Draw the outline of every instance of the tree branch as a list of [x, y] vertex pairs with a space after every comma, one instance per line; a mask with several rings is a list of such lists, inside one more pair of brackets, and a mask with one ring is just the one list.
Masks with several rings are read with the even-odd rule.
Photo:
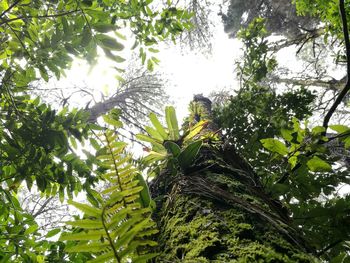
[[0, 22], [0, 26], [1, 26], [8, 23], [19, 20], [25, 20], [34, 18], [41, 19], [52, 18], [64, 16], [74, 13], [79, 12], [81, 11], [78, 9], [75, 10], [73, 10], [56, 14], [49, 15], [35, 16], [22, 16], [10, 19], [4, 20]]
[[[342, 21], [343, 28], [343, 32], [345, 43], [347, 62], [347, 74], [349, 77], [350, 71], [350, 42], [348, 29], [346, 13], [344, 4], [344, 0], [339, 0], [339, 5], [340, 13]], [[332, 116], [339, 105], [347, 93], [349, 92], [350, 88], [350, 78], [348, 77], [347, 81], [345, 86], [338, 96], [328, 112], [325, 117], [323, 123], [323, 127], [325, 127], [325, 134], [328, 127], [328, 124]]]

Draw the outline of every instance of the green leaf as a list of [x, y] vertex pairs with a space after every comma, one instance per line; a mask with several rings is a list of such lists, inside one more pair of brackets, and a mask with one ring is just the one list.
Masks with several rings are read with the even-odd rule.
[[107, 57], [114, 61], [118, 63], [122, 63], [126, 60], [122, 57], [114, 54], [108, 49], [105, 48], [103, 49]]
[[176, 157], [181, 153], [181, 149], [175, 142], [171, 141], [165, 141], [163, 145], [164, 145], [164, 146], [170, 154], [171, 154], [175, 157]]
[[145, 162], [150, 164], [151, 163], [165, 159], [167, 156], [166, 152], [159, 153], [159, 152], [152, 151], [143, 159]]
[[49, 81], [49, 76], [46, 69], [44, 68], [46, 67], [40, 66], [39, 69], [40, 74], [43, 79], [47, 82]]
[[350, 148], [350, 136], [347, 137], [343, 139], [344, 145], [344, 146], [346, 149]]
[[91, 144], [94, 148], [96, 150], [100, 150], [101, 149], [101, 145], [97, 142], [97, 140], [93, 138], [90, 138], [89, 140]]
[[119, 228], [122, 222], [124, 222], [126, 217], [132, 212], [132, 208], [130, 207], [126, 208], [123, 208], [119, 209], [117, 213], [116, 212], [114, 208], [112, 208], [105, 213], [107, 214], [111, 214], [113, 215], [110, 219], [107, 225], [108, 229], [114, 230]]
[[109, 23], [95, 23], [97, 24], [93, 24], [92, 27], [94, 29], [98, 32], [103, 33], [107, 33], [111, 31], [113, 31], [117, 29], [117, 26]]
[[343, 133], [349, 131], [350, 129], [350, 128], [344, 125], [331, 125], [328, 127], [335, 131], [339, 133]]
[[143, 208], [149, 207], [151, 199], [151, 198], [147, 182], [146, 182], [141, 173], [137, 173], [137, 180], [139, 180], [139, 185], [143, 187], [141, 191], [139, 192], [140, 198], [140, 202]]
[[105, 128], [100, 126], [100, 125], [92, 123], [89, 123], [88, 126], [90, 129], [95, 130], [99, 130], [100, 131], [105, 129]]
[[171, 140], [178, 140], [180, 136], [179, 132], [178, 123], [174, 107], [170, 106], [167, 106], [165, 109], [165, 115], [170, 137]]
[[67, 221], [66, 224], [73, 226], [82, 228], [87, 229], [96, 229], [101, 228], [103, 227], [102, 223], [96, 220], [86, 219], [81, 219], [83, 220]]
[[160, 51], [158, 49], [150, 48], [148, 50], [153, 53], [157, 53]]
[[156, 130], [148, 126], [146, 126], [144, 127], [146, 131], [150, 136], [150, 137], [154, 138], [159, 141], [162, 142], [163, 140], [163, 138], [161, 134]]
[[87, 263], [101, 263], [110, 262], [110, 260], [115, 259], [115, 257], [113, 251], [100, 255], [99, 256], [92, 260], [87, 261]]
[[147, 254], [138, 256], [134, 259], [133, 260], [132, 262], [135, 263], [143, 263], [148, 261], [148, 260], [153, 258], [159, 255], [158, 253], [149, 253], [151, 254]]
[[321, 134], [326, 131], [325, 127], [321, 126], [317, 126], [312, 129], [312, 133], [313, 135], [317, 135]]
[[309, 161], [308, 159], [307, 165], [310, 170], [314, 172], [328, 172], [332, 170], [332, 166], [328, 163], [320, 158], [316, 156], [313, 156]]
[[62, 204], [64, 200], [64, 189], [62, 185], [61, 185], [59, 189], [59, 199]]
[[123, 44], [119, 43], [116, 39], [111, 37], [107, 35], [99, 34], [100, 35], [96, 35], [96, 37], [99, 41], [99, 45], [103, 48], [105, 48], [111, 50], [120, 51], [124, 49], [124, 48]]
[[52, 229], [54, 230], [50, 230], [45, 236], [47, 238], [53, 237], [54, 236], [61, 232], [61, 229]]
[[30, 226], [25, 230], [24, 235], [28, 235], [34, 233], [36, 230], [37, 232], [38, 227], [39, 226], [35, 224]]
[[123, 40], [127, 40], [126, 36], [116, 31], [114, 32], [117, 37]]
[[82, 33], [81, 46], [85, 47], [88, 46], [88, 45], [92, 39], [92, 36], [90, 28], [87, 26], [85, 26]]
[[86, 214], [86, 215], [91, 216], [100, 217], [102, 212], [100, 209], [94, 207], [88, 206], [90, 205], [83, 204], [70, 200], [68, 200], [68, 204], [72, 205], [78, 209]]
[[165, 147], [162, 146], [162, 142], [156, 139], [146, 135], [142, 134], [138, 134], [137, 133], [136, 138], [139, 140], [148, 142], [152, 144], [153, 145], [157, 145], [163, 148]]
[[[75, 149], [77, 149], [77, 143], [74, 137], [69, 137], [70, 142], [71, 146]], [[63, 144], [58, 144], [61, 145]]]
[[330, 263], [344, 263], [344, 259], [349, 256], [344, 252], [343, 252], [341, 253], [335, 257], [331, 259]]
[[121, 236], [116, 243], [116, 248], [118, 248], [118, 249], [122, 246], [127, 246], [134, 238], [137, 234], [145, 228], [146, 228], [149, 223], [149, 219], [147, 218], [138, 223], [133, 225], [129, 230], [122, 235]]
[[149, 59], [147, 62], [147, 68], [151, 73], [154, 69], [154, 62], [153, 64], [152, 60]]
[[190, 129], [189, 133], [185, 136], [184, 141], [185, 142], [189, 140], [190, 140], [197, 135], [208, 125], [209, 121], [207, 120], [201, 120], [192, 127]]
[[288, 154], [288, 149], [281, 141], [271, 138], [267, 138], [269, 139], [261, 139], [260, 141], [263, 145], [263, 147], [272, 152], [274, 152], [284, 156]]
[[111, 117], [109, 116], [111, 115], [103, 115], [102, 117], [105, 122], [106, 123], [113, 126], [117, 128], [119, 128], [123, 126], [122, 122]]
[[101, 237], [105, 237], [105, 231], [103, 230], [99, 230], [97, 231], [93, 231], [74, 233], [64, 233], [64, 234], [60, 236], [59, 240], [62, 241], [69, 241], [92, 240], [100, 240]]
[[289, 168], [293, 169], [296, 165], [298, 160], [298, 157], [296, 156], [292, 156], [288, 159], [288, 163], [292, 166]]
[[189, 167], [193, 162], [198, 154], [203, 142], [200, 140], [198, 141], [196, 141], [188, 145], [179, 155], [177, 159], [178, 159], [179, 164], [183, 170]]
[[155, 113], [151, 113], [150, 112], [149, 117], [153, 125], [157, 131], [162, 137], [163, 139], [167, 139], [168, 137], [168, 136], [163, 126], [158, 119]]

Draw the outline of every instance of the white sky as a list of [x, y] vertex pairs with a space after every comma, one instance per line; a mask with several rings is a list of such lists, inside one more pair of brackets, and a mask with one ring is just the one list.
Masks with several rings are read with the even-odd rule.
[[[161, 51], [155, 55], [161, 62], [155, 69], [165, 74], [169, 80], [169, 85], [165, 90], [170, 96], [171, 103], [176, 107], [178, 118], [181, 121], [187, 114], [187, 106], [195, 94], [201, 93], [207, 95], [214, 90], [221, 90], [227, 88], [233, 89], [237, 84], [235, 83], [234, 62], [238, 57], [240, 49], [240, 45], [237, 40], [229, 39], [227, 35], [223, 30], [223, 26], [218, 15], [214, 24], [216, 24], [212, 46], [212, 54], [206, 56], [198, 52], [184, 52], [176, 45], [172, 44], [166, 45], [162, 44], [154, 47]], [[115, 79], [116, 71], [113, 67], [122, 67], [122, 65], [114, 62], [106, 58], [101, 58], [98, 63], [89, 73], [89, 68], [85, 61], [76, 60], [73, 64], [71, 70], [66, 73], [67, 77], [59, 82], [67, 87], [84, 83], [98, 91], [107, 92], [112, 95], [114, 90], [118, 85], [118, 81]], [[126, 47], [122, 55], [125, 58], [130, 57], [132, 51], [127, 47], [132, 45], [133, 41], [129, 39], [124, 43]], [[138, 47], [133, 51], [138, 53]]]
[[[204, 55], [199, 52], [183, 52], [178, 45], [171, 44], [169, 45], [161, 44], [154, 47], [161, 51], [154, 55], [161, 61], [160, 65], [156, 66], [156, 70], [162, 72], [170, 81], [165, 91], [170, 95], [171, 103], [176, 107], [178, 118], [181, 121], [187, 114], [187, 106], [195, 94], [201, 93], [206, 96], [212, 91], [226, 89], [232, 91], [238, 88], [238, 84], [236, 80], [235, 65], [235, 61], [241, 56], [241, 45], [238, 40], [229, 39], [227, 34], [223, 31], [223, 25], [219, 16], [216, 15], [217, 12], [213, 12], [211, 18], [215, 24], [211, 55]], [[114, 77], [117, 73], [113, 67], [123, 67], [123, 64], [119, 64], [106, 58], [101, 58], [96, 66], [89, 73], [89, 67], [85, 61], [76, 60], [71, 69], [67, 74], [67, 78], [59, 82], [61, 86], [69, 87], [83, 83], [94, 89], [98, 95], [101, 92], [112, 94], [118, 87], [118, 80]], [[298, 71], [301, 67], [301, 62], [295, 57], [295, 46], [281, 51], [277, 57], [280, 67], [286, 67], [293, 71]], [[138, 47], [133, 51], [129, 48], [134, 44], [132, 39], [126, 33], [127, 41], [124, 41], [125, 49], [120, 55], [127, 59], [131, 57], [131, 53], [138, 52]], [[83, 100], [79, 101], [82, 107], [88, 102]]]

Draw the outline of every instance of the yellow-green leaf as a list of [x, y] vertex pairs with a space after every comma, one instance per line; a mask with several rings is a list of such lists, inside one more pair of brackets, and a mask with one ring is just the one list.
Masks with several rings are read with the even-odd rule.
[[316, 156], [313, 156], [307, 163], [308, 168], [312, 171], [315, 172], [328, 172], [332, 170], [332, 166], [328, 163], [320, 158]]
[[108, 262], [112, 259], [116, 259], [115, 258], [113, 251], [100, 255], [94, 259], [92, 260], [87, 261], [87, 263], [103, 263]]
[[158, 119], [155, 113], [151, 113], [150, 112], [149, 117], [153, 125], [157, 131], [162, 137], [163, 139], [167, 139], [168, 137], [168, 136], [163, 126]]
[[209, 121], [207, 120], [201, 120], [195, 125], [191, 128], [190, 129], [189, 134], [185, 136], [184, 141], [187, 141], [191, 139], [197, 135], [208, 125]]
[[65, 233], [58, 239], [61, 241], [77, 240], [75, 241], [83, 240], [100, 240], [101, 237], [105, 237], [105, 231], [103, 230], [99, 230], [97, 231], [92, 231], [76, 233]]
[[58, 234], [59, 232], [60, 234], [61, 229], [52, 229], [54, 230], [50, 230], [45, 236], [47, 238], [53, 237], [54, 236]]
[[86, 214], [86, 215], [91, 216], [100, 217], [102, 212], [100, 209], [93, 207], [90, 206], [86, 204], [82, 204], [71, 200], [68, 200], [68, 204], [72, 205]]
[[166, 120], [168, 127], [171, 141], [172, 140], [178, 140], [180, 136], [179, 132], [178, 123], [174, 107], [170, 106], [167, 106], [165, 109]]
[[339, 133], [343, 133], [349, 131], [350, 131], [350, 128], [348, 126], [342, 125], [331, 125], [328, 127], [335, 131]]
[[83, 219], [81, 220], [71, 221], [67, 221], [66, 224], [86, 229], [96, 229], [101, 228], [103, 227], [102, 222], [101, 222], [97, 220]]

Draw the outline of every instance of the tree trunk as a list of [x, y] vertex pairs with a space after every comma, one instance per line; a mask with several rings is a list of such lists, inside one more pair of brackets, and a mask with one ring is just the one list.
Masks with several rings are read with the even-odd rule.
[[160, 231], [158, 236], [159, 250], [160, 255], [156, 258], [155, 262], [184, 262], [188, 263], [215, 262], [317, 262], [316, 258], [312, 256], [313, 251], [304, 241], [300, 232], [292, 227], [291, 221], [287, 209], [282, 206], [280, 202], [272, 199], [265, 191], [258, 177], [253, 170], [234, 150], [231, 146], [222, 142], [209, 142], [203, 146], [195, 163], [185, 171], [178, 171], [175, 176], [166, 171], [162, 172], [154, 181], [150, 187], [152, 195], [157, 204], [155, 215], [155, 220], [158, 224]]
[[286, 210], [279, 202], [272, 199], [266, 194], [258, 179], [247, 165], [230, 148], [221, 145], [207, 147], [202, 150], [200, 157], [192, 168], [184, 173], [179, 173], [175, 178], [171, 178], [166, 172], [160, 175], [156, 182], [152, 187], [154, 198], [159, 201], [156, 217], [160, 230], [158, 241], [160, 245], [160, 255], [155, 262], [191, 262], [195, 263], [204, 262], [313, 262], [317, 260], [310, 255], [312, 251], [303, 241], [300, 233], [291, 227], [291, 223]]

